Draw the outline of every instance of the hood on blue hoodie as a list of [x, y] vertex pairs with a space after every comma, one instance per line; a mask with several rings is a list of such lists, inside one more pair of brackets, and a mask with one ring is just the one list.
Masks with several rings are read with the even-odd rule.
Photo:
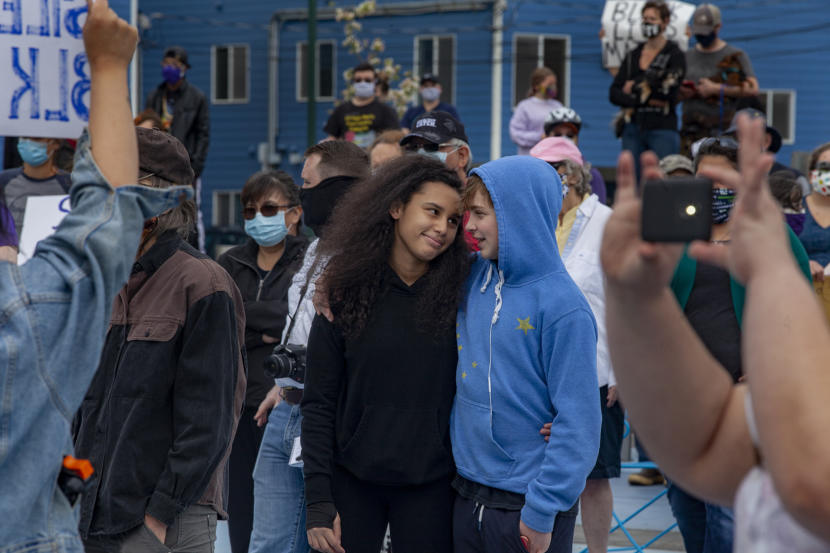
[[[564, 269], [556, 244], [555, 230], [562, 204], [561, 181], [557, 171], [546, 162], [530, 156], [511, 156], [489, 162], [473, 170], [472, 174], [479, 176], [485, 184], [493, 203], [497, 219], [499, 244], [498, 269], [503, 273], [506, 283], [515, 286], [534, 281], [543, 276]], [[526, 229], [534, 229], [530, 233]]]

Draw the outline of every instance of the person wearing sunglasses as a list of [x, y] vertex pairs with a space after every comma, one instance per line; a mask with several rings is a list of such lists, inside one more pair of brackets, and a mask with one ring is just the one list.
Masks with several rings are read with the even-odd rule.
[[[670, 286], [688, 322], [711, 355], [727, 372], [734, 384], [744, 380], [743, 356], [740, 348], [746, 289], [723, 268], [693, 259], [685, 250], [674, 272]], [[724, 553], [733, 551], [734, 522], [732, 509], [701, 500], [671, 482], [668, 488], [668, 498], [688, 552]], [[718, 171], [733, 171], [738, 169], [738, 143], [731, 137], [712, 137], [698, 141], [694, 165], [696, 175], [709, 174]], [[712, 190], [713, 223], [710, 240], [714, 243], [730, 244], [732, 226], [728, 224], [738, 191], [714, 180]], [[809, 279], [809, 268], [806, 253], [795, 234], [787, 226], [791, 250], [805, 277]]]
[[218, 262], [231, 276], [242, 294], [246, 314], [245, 343], [248, 362], [248, 383], [245, 396], [245, 405], [234, 441], [229, 463], [229, 488], [228, 507], [231, 548], [234, 553], [246, 553], [253, 527], [254, 493], [253, 473], [265, 428], [256, 420], [257, 409], [273, 387], [273, 380], [264, 373], [264, 363], [281, 337], [288, 312], [288, 291], [294, 275], [302, 265], [308, 240], [297, 232], [302, 212], [299, 189], [290, 176], [282, 171], [264, 171], [251, 175], [241, 191], [242, 212], [246, 232], [250, 238], [247, 243], [234, 247], [219, 257]]
[[343, 139], [354, 143], [363, 148], [370, 147], [379, 133], [385, 130], [400, 128], [398, 115], [394, 108], [380, 101], [376, 96], [377, 71], [371, 64], [363, 63], [353, 69], [352, 83], [355, 96], [339, 105], [331, 114], [323, 129], [328, 135], [327, 140]]

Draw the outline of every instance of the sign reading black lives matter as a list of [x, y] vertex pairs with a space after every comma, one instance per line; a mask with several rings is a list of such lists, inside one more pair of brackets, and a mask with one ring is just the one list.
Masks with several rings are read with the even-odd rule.
[[[619, 67], [626, 53], [638, 44], [646, 40], [642, 33], [642, 10], [646, 0], [607, 0], [605, 4], [602, 19], [602, 26], [604, 33], [602, 40], [602, 53], [603, 67]], [[681, 50], [686, 51], [688, 47], [688, 38], [686, 34], [687, 25], [695, 10], [695, 5], [678, 1], [667, 2], [671, 12], [670, 23], [665, 33], [666, 38], [677, 43]]]
[[77, 138], [88, 121], [90, 84], [89, 67], [84, 51], [82, 31], [86, 18], [86, 0], [0, 0], [0, 74], [4, 75], [0, 90], [0, 135], [65, 138]]

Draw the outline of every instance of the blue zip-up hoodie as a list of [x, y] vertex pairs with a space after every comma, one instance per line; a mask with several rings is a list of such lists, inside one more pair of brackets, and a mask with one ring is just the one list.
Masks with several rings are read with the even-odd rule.
[[[601, 417], [597, 397], [596, 356], [597, 328], [588, 302], [565, 270], [556, 246], [555, 227], [561, 207], [561, 183], [555, 170], [543, 161], [527, 156], [514, 156], [492, 161], [473, 171], [485, 182], [494, 206], [498, 224], [499, 253], [498, 264], [477, 256], [467, 282], [466, 299], [458, 313], [458, 346], [457, 389], [451, 420], [451, 440], [458, 473], [466, 479], [488, 486], [526, 495], [520, 519], [538, 532], [551, 532], [558, 512], [570, 509], [576, 502], [598, 457]], [[538, 431], [549, 421], [553, 421], [551, 439], [547, 444]]]

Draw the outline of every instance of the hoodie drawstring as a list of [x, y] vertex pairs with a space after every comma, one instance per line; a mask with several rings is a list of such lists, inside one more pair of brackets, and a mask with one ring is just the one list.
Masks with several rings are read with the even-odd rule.
[[[493, 419], [492, 383], [491, 379], [492, 363], [492, 344], [493, 326], [497, 323], [502, 306], [503, 301], [501, 292], [504, 284], [504, 275], [502, 270], [498, 270], [498, 275], [499, 279], [495, 287], [496, 302], [492, 319], [489, 331], [488, 382], [488, 391], [490, 414], [490, 424], [492, 429]], [[488, 276], [488, 283], [492, 272], [492, 264]]]
[[474, 517], [477, 510], [478, 511], [477, 520], [476, 519], [477, 524], [477, 528], [480, 533], [482, 526], [482, 522], [484, 513], [485, 505], [480, 503], [476, 502], [473, 511]]

